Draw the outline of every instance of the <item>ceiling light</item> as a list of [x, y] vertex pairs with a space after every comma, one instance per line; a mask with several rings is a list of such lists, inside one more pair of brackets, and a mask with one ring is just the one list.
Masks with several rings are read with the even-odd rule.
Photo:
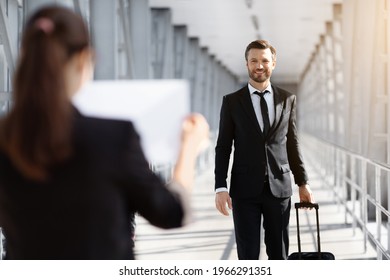
[[259, 22], [257, 16], [253, 15], [252, 14], [251, 19], [252, 23], [255, 29], [255, 30], [259, 30]]
[[253, 0], [245, 0], [245, 2], [248, 8], [251, 9], [253, 4]]

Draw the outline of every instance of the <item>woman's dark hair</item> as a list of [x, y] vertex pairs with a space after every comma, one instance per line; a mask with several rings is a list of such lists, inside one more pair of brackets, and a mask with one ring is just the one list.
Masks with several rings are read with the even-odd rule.
[[36, 180], [43, 180], [47, 179], [49, 167], [66, 159], [71, 155], [71, 120], [72, 108], [68, 91], [65, 81], [65, 67], [74, 54], [81, 52], [90, 46], [88, 30], [81, 16], [69, 9], [61, 6], [48, 6], [39, 10], [29, 18], [24, 30], [18, 64], [14, 77], [13, 86], [13, 107], [0, 126], [0, 146], [9, 156], [14, 164], [26, 177]]

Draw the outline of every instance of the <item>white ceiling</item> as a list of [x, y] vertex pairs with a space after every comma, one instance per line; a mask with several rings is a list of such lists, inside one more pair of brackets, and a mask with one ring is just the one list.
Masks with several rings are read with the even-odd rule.
[[[149, 0], [150, 7], [168, 7], [172, 9], [173, 24], [182, 24], [187, 25], [189, 37], [198, 37], [202, 47], [208, 47], [210, 53], [215, 55], [218, 60], [243, 81], [247, 81], [247, 73], [245, 65], [244, 52], [248, 43], [259, 38], [269, 40], [277, 51], [277, 65], [272, 78], [280, 82], [297, 82], [310, 56], [319, 40], [319, 36], [325, 32], [325, 22], [333, 18], [332, 3], [341, 3], [341, 0], [205, 0]], [[256, 29], [253, 21], [257, 21], [258, 29]]]

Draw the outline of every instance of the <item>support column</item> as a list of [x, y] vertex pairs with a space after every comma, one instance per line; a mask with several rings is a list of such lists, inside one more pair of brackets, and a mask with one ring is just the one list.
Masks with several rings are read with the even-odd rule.
[[197, 85], [198, 73], [197, 68], [198, 68], [197, 64], [199, 63], [198, 57], [199, 43], [199, 39], [197, 38], [190, 38], [189, 41], [188, 63], [188, 78], [190, 82], [191, 94], [191, 111], [196, 111], [197, 107], [195, 106], [196, 102], [197, 94]]
[[202, 93], [203, 87], [203, 81], [204, 77], [203, 73], [204, 69], [204, 62], [202, 58], [202, 53], [200, 45], [195, 51], [195, 59], [197, 60], [196, 69], [195, 68], [196, 73], [195, 86], [194, 95], [195, 93], [194, 100], [194, 110], [197, 112], [202, 112], [202, 108], [201, 103], [202, 105], [202, 101], [203, 91]]
[[18, 27], [17, 20], [18, 16], [17, 9], [17, 2], [12, 1], [5, 5], [1, 5], [0, 12], [0, 42], [3, 47], [3, 49], [5, 56], [5, 60], [10, 73], [14, 73], [17, 54], [17, 36], [18, 32], [17, 27]]
[[189, 78], [188, 51], [189, 46], [189, 41], [187, 35], [187, 27], [183, 25], [178, 26], [174, 26], [174, 77], [177, 79], [185, 79]]
[[338, 137], [337, 132], [338, 131], [337, 120], [338, 115], [337, 113], [336, 92], [334, 76], [335, 70], [334, 60], [333, 37], [333, 22], [326, 22], [326, 30], [323, 43], [324, 53], [325, 77], [325, 91], [324, 93], [327, 99], [328, 110], [328, 140], [332, 142], [332, 143], [336, 143]]
[[336, 144], [344, 146], [346, 142], [346, 134], [345, 132], [346, 128], [345, 111], [346, 113], [345, 96], [345, 92], [343, 87], [344, 83], [343, 68], [342, 37], [342, 31], [341, 27], [342, 23], [342, 4], [334, 4], [333, 7], [332, 36], [333, 52], [333, 62], [334, 66], [333, 79], [335, 83], [336, 112]]
[[11, 99], [12, 83], [13, 75], [15, 68], [18, 53], [19, 37], [19, 28], [22, 22], [19, 10], [18, 2], [16, 0], [0, 1], [0, 115], [3, 115], [9, 111]]
[[213, 133], [217, 128], [216, 118], [218, 115], [218, 109], [216, 105], [217, 104], [218, 90], [218, 86], [219, 84], [217, 83], [218, 77], [218, 65], [216, 60], [215, 55], [211, 55], [210, 58], [211, 62], [210, 63], [211, 72], [210, 70], [210, 86], [208, 102], [209, 102], [209, 109], [208, 118], [211, 132]]
[[133, 59], [132, 59], [134, 74], [134, 79], [148, 79], [152, 77], [151, 54], [151, 12], [149, 6], [149, 0], [129, 0], [130, 31], [131, 37], [131, 41], [133, 52]]
[[96, 53], [95, 80], [105, 79], [118, 79], [118, 71], [117, 67], [118, 63], [118, 28], [117, 19], [118, 1], [94, 0], [90, 2], [90, 22], [91, 26], [92, 40]]
[[129, 2], [126, 0], [118, 0], [119, 5], [118, 10], [119, 20], [120, 24], [118, 26], [118, 47], [118, 78], [125, 79], [129, 79], [134, 78], [135, 75], [133, 59], [134, 55], [134, 52], [132, 48], [132, 43], [130, 27], [130, 13]]
[[200, 73], [202, 78], [201, 83], [200, 99], [199, 108], [199, 112], [201, 112], [208, 120], [209, 118], [209, 106], [210, 106], [208, 98], [210, 93], [210, 81], [211, 77], [210, 66], [210, 61], [208, 53], [208, 48], [204, 47], [202, 48], [201, 49], [201, 53], [202, 67], [198, 70], [202, 71]]
[[152, 8], [151, 12], [152, 18], [152, 38], [151, 42], [152, 48], [152, 58], [153, 78], [158, 79], [170, 79], [174, 78], [173, 53], [173, 28], [171, 22], [171, 10], [164, 8]]

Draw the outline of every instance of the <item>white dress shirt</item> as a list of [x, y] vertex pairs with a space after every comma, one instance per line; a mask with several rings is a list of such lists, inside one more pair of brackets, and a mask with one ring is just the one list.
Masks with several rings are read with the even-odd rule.
[[[261, 128], [261, 130], [263, 130], [264, 124], [261, 111], [260, 101], [261, 97], [257, 94], [254, 94], [254, 92], [263, 92], [255, 88], [249, 83], [248, 82], [248, 87], [250, 94], [254, 110], [258, 121]], [[268, 111], [270, 123], [271, 128], [275, 118], [275, 108], [274, 104], [273, 91], [270, 83], [267, 88], [264, 91], [268, 90], [268, 92], [264, 94], [264, 98], [266, 101], [268, 107]]]

